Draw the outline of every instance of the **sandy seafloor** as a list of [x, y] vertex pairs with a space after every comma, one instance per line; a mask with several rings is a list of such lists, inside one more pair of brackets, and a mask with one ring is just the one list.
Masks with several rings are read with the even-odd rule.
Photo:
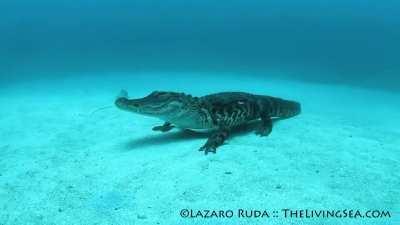
[[[325, 224], [400, 224], [399, 214], [400, 184], [400, 94], [354, 87], [278, 80], [247, 78], [243, 75], [209, 74], [138, 73], [130, 74], [84, 75], [77, 77], [28, 80], [1, 84], [0, 95], [0, 225], [52, 224], [61, 225], [122, 224], [156, 224], [167, 225], [190, 224]], [[241, 130], [214, 154], [206, 156], [196, 150], [206, 141], [205, 136], [175, 130], [165, 134], [152, 132], [151, 128], [162, 123], [158, 119], [140, 116], [121, 111], [112, 106], [115, 97], [121, 88], [128, 90], [131, 97], [141, 97], [154, 90], [182, 91], [196, 95], [225, 91], [246, 91], [261, 94], [266, 94], [301, 101], [303, 110], [301, 116], [277, 122], [270, 136], [262, 138], [255, 135], [251, 129], [245, 128]], [[208, 209], [235, 211], [240, 208], [276, 211], [284, 208], [297, 209], [354, 209], [367, 210], [371, 209], [388, 210], [392, 212], [392, 219], [306, 219], [272, 218], [255, 219], [237, 218], [181, 218], [179, 214], [181, 209], [203, 210]]]

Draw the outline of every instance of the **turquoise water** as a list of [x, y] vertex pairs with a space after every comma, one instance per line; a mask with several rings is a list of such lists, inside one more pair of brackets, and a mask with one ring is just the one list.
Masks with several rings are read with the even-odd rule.
[[[51, 224], [275, 224], [399, 224], [400, 168], [400, 80], [399, 76], [400, 66], [400, 4], [396, 1], [267, 1], [124, 1], [44, 1], [2, 0], [0, 7], [0, 225]], [[114, 101], [121, 89], [127, 90], [131, 98], [140, 98], [156, 90], [183, 92], [197, 96], [226, 91], [240, 91], [289, 99], [302, 103], [302, 113], [298, 116], [274, 123], [273, 132], [267, 137], [256, 136], [252, 124], [233, 131], [226, 143], [217, 149], [217, 153], [205, 155], [198, 150], [211, 134], [189, 132], [175, 129], [167, 133], [153, 132], [152, 127], [163, 124], [162, 120], [121, 111], [114, 106]], [[286, 216], [284, 209], [338, 212], [335, 216], [297, 215]], [[361, 216], [343, 216], [350, 210], [359, 211]], [[377, 210], [374, 215], [381, 218], [368, 218], [368, 210]], [[268, 216], [256, 217], [256, 211], [267, 212]], [[217, 216], [208, 214], [207, 210], [216, 211]], [[239, 213], [243, 208], [248, 216]]]
[[372, 1], [340, 0], [332, 2], [308, 0], [300, 2], [292, 1], [223, 1], [216, 3], [212, 1], [148, 1], [144, 0], [134, 1], [121, 0], [117, 1], [45, 1], [3, 0], [1, 4], [1, 19], [0, 55], [2, 63], [0, 68], [4, 77], [16, 74], [49, 73], [49, 74], [84, 71], [88, 72], [154, 70], [248, 72], [265, 74], [265, 71], [276, 70], [284, 77], [329, 82], [343, 82], [358, 85], [376, 86], [398, 90], [398, 82], [400, 45], [398, 41], [400, 36], [399, 2], [392, 0], [381, 2]]

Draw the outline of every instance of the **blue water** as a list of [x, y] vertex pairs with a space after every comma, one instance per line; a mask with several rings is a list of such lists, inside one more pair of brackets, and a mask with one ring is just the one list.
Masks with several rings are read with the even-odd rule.
[[13, 74], [32, 74], [32, 71], [43, 73], [58, 73], [84, 71], [92, 72], [149, 70], [198, 71], [223, 71], [232, 72], [243, 71], [262, 74], [271, 69], [280, 71], [291, 78], [313, 80], [327, 82], [340, 82], [394, 89], [398, 90], [400, 40], [400, 5], [398, 1], [388, 0], [383, 2], [346, 0], [330, 1], [254, 1], [166, 1], [128, 0], [110, 1], [43, 1], [3, 0], [0, 4], [1, 19], [0, 24], [1, 76], [7, 78]]
[[[400, 1], [344, 0], [329, 1], [323, 0], [218, 1], [126, 0], [61, 0], [55, 1], [1, 0], [0, 9], [0, 225], [56, 225], [195, 224], [305, 224], [322, 225], [369, 224], [400, 225], [400, 153]], [[114, 100], [122, 88], [133, 98], [143, 97], [155, 90], [177, 91], [199, 96], [225, 91], [239, 91], [275, 96], [300, 102], [303, 110], [299, 116], [274, 123], [273, 132], [267, 137], [257, 137], [251, 125], [234, 131], [225, 144], [219, 147], [216, 154], [205, 155], [197, 150], [205, 143], [209, 134], [188, 132], [175, 129], [167, 133], [156, 133], [150, 128], [163, 124], [163, 120], [121, 111], [114, 106]], [[389, 211], [392, 217], [376, 218], [315, 218], [283, 217], [282, 208], [296, 210], [359, 210], [363, 216], [368, 210]], [[205, 213], [204, 210], [233, 211], [233, 218], [193, 216], [185, 219], [185, 209]], [[238, 209], [268, 211], [269, 218], [238, 218]]]

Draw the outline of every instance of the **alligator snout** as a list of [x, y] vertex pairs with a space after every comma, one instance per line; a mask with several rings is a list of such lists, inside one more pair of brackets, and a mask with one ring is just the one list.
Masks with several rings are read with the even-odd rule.
[[115, 105], [120, 109], [129, 111], [133, 112], [137, 112], [139, 110], [143, 107], [143, 103], [136, 99], [129, 99], [124, 97], [120, 97], [115, 100]]
[[115, 101], [115, 104], [118, 108], [123, 109], [127, 109], [128, 107], [128, 101], [129, 101], [128, 99], [124, 97], [119, 97], [121, 98], [117, 98]]

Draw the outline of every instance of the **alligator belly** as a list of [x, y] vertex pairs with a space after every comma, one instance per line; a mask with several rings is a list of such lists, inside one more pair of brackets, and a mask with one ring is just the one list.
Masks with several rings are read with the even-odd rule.
[[200, 133], [207, 133], [212, 132], [218, 129], [216, 128], [187, 128], [185, 129]]

